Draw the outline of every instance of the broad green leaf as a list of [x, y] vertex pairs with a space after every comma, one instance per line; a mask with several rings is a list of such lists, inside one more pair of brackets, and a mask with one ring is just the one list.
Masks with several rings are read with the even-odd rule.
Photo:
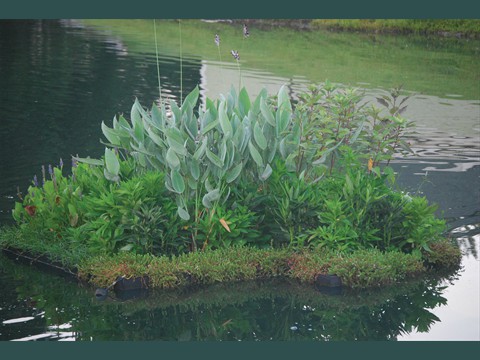
[[120, 175], [119, 174], [120, 168], [120, 164], [117, 157], [114, 152], [110, 149], [109, 148], [105, 148], [105, 163], [107, 171], [112, 174], [116, 176]]
[[175, 101], [171, 100], [170, 103], [170, 108], [173, 116], [172, 117], [173, 122], [176, 123], [180, 123], [182, 117], [180, 109]]
[[[263, 116], [268, 123], [273, 126], [277, 126], [273, 115], [272, 112], [266, 103], [265, 99], [262, 98], [260, 101], [260, 109]], [[277, 115], [278, 117], [278, 112]]]
[[74, 160], [79, 162], [88, 164], [89, 165], [100, 166], [104, 166], [104, 160], [98, 159], [93, 159], [89, 157], [86, 158], [72, 157]]
[[189, 177], [187, 179], [187, 185], [191, 188], [189, 189], [196, 190], [198, 188], [198, 184], [197, 183], [193, 178]]
[[264, 88], [263, 87], [259, 94], [256, 98], [251, 108], [251, 112], [256, 116], [260, 111], [261, 101], [267, 98], [268, 96], [267, 90]]
[[221, 102], [219, 108], [218, 112], [219, 116], [219, 122], [223, 133], [225, 138], [230, 138], [233, 134], [233, 129], [227, 114], [225, 110], [225, 102]]
[[216, 166], [220, 168], [221, 168], [224, 166], [224, 162], [216, 155], [207, 148], [206, 151], [207, 158]]
[[276, 154], [277, 150], [277, 146], [278, 142], [277, 139], [274, 139], [273, 142], [273, 144], [271, 144], [270, 148], [268, 151], [267, 157], [267, 161], [270, 163], [272, 162]]
[[202, 200], [202, 204], [207, 208], [211, 208], [213, 204], [213, 202], [217, 201], [220, 197], [220, 191], [218, 188], [212, 190], [203, 196]]
[[259, 167], [263, 167], [263, 161], [261, 156], [259, 152], [252, 143], [253, 142], [249, 141], [248, 145], [250, 153], [252, 157], [255, 162]]
[[277, 113], [276, 114], [276, 134], [278, 138], [283, 132], [287, 130], [290, 120], [290, 114], [289, 112], [278, 109]]
[[206, 150], [207, 146], [207, 138], [204, 138], [202, 141], [202, 143], [198, 149], [197, 149], [193, 155], [193, 158], [197, 160], [203, 159], [202, 158]]
[[163, 114], [159, 108], [154, 104], [153, 104], [151, 109], [151, 113], [152, 125], [156, 127], [157, 129], [162, 130], [164, 127], [165, 122]]
[[215, 120], [209, 123], [201, 130], [201, 134], [204, 135], [206, 134], [213, 129], [219, 124], [219, 120]]
[[249, 109], [250, 111], [251, 103], [248, 94], [245, 88], [242, 88], [239, 94], [239, 109], [242, 117], [248, 114]]
[[173, 169], [178, 169], [180, 166], [180, 160], [177, 155], [173, 148], [169, 148], [167, 151], [166, 158], [168, 165]]
[[214, 102], [209, 98], [207, 98], [206, 103], [206, 110], [209, 111], [213, 119], [218, 117], [218, 115], [217, 109]]
[[131, 121], [134, 128], [139, 124], [143, 123], [142, 122], [141, 116], [141, 112], [142, 108], [137, 98], [136, 98], [133, 105], [132, 104], [131, 113]]
[[190, 216], [188, 212], [184, 209], [180, 207], [177, 208], [177, 213], [182, 220], [188, 221], [190, 218]]
[[150, 139], [157, 145], [163, 149], [165, 148], [165, 143], [161, 137], [154, 132], [151, 128], [147, 128], [147, 132], [149, 136]]
[[228, 183], [230, 183], [236, 180], [242, 171], [243, 165], [241, 161], [240, 163], [228, 171], [226, 175], [225, 181]]
[[200, 169], [198, 160], [197, 160], [194, 158], [192, 158], [190, 162], [190, 172], [192, 176], [195, 180], [198, 180], [200, 176]]
[[196, 139], [198, 132], [198, 124], [196, 118], [192, 116], [190, 116], [185, 119], [185, 128], [187, 131], [187, 132], [192, 140], [196, 140]]
[[266, 181], [270, 176], [272, 173], [272, 169], [270, 165], [268, 164], [267, 164], [263, 172], [260, 176], [260, 178], [262, 181]]
[[134, 124], [133, 132], [133, 136], [137, 143], [141, 143], [144, 142], [144, 129], [143, 122], [139, 122]]
[[119, 117], [118, 124], [119, 127], [124, 129], [128, 131], [132, 130], [130, 125], [127, 121], [123, 116], [124, 115], [120, 115]]
[[256, 122], [254, 126], [254, 130], [253, 132], [255, 141], [259, 147], [263, 150], [265, 150], [267, 146], [267, 141], [258, 122]]
[[225, 163], [225, 159], [227, 154], [227, 149], [226, 140], [227, 139], [223, 138], [219, 147], [219, 155], [218, 153], [220, 160], [224, 163]]
[[167, 142], [170, 147], [179, 155], [186, 156], [187, 154], [187, 150], [185, 147], [184, 143], [180, 143], [169, 137], [167, 137]]
[[214, 188], [210, 183], [209, 179], [207, 178], [209, 177], [205, 178], [204, 183], [205, 188], [207, 192], [209, 192], [213, 190]]
[[279, 90], [278, 95], [278, 109], [287, 110], [291, 113], [292, 109], [290, 99], [288, 93], [287, 88], [284, 84]]
[[173, 186], [174, 191], [180, 194], [184, 192], [185, 190], [185, 183], [183, 178], [179, 171], [175, 169], [172, 169], [171, 174], [172, 188]]
[[104, 135], [111, 144], [117, 146], [121, 144], [119, 136], [117, 135], [115, 130], [112, 129], [105, 125], [105, 124], [102, 120], [101, 127], [102, 131]]
[[120, 177], [117, 175], [111, 173], [106, 169], [104, 169], [104, 175], [107, 180], [111, 181], [116, 182], [120, 181]]
[[198, 99], [199, 93], [199, 89], [198, 85], [186, 96], [182, 105], [182, 112], [187, 105], [188, 104], [193, 108], [195, 107]]

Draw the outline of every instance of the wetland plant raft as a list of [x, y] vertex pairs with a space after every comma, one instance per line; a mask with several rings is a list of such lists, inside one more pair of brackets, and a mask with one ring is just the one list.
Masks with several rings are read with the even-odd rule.
[[264, 90], [253, 100], [243, 87], [238, 94], [233, 87], [227, 95], [199, 104], [198, 86], [179, 104], [172, 100], [146, 109], [136, 99], [128, 121], [123, 115], [115, 116], [111, 128], [102, 122], [105, 150], [102, 159], [73, 157], [71, 175], [64, 174], [63, 161], [57, 166], [42, 167], [41, 182], [36, 176], [13, 210], [16, 228], [0, 232], [1, 246], [64, 260], [66, 268], [78, 266], [78, 277], [96, 282], [105, 289], [113, 288], [120, 291], [135, 288], [158, 287], [162, 288], [253, 279], [259, 277], [283, 276], [326, 287], [366, 287], [390, 284], [425, 271], [427, 267], [459, 265], [460, 251], [445, 238], [446, 222], [435, 216], [436, 206], [423, 197], [407, 194], [396, 187], [394, 170], [389, 165], [395, 154], [412, 152], [404, 138], [414, 124], [403, 117], [408, 98], [397, 88], [378, 97], [375, 103], [364, 104], [363, 95], [356, 89], [340, 87], [327, 81], [297, 95], [298, 101], [292, 102], [285, 86], [272, 98]]

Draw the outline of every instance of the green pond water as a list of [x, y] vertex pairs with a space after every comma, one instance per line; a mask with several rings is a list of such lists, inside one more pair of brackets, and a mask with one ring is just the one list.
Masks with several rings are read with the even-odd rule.
[[[480, 271], [478, 255], [480, 239], [480, 41], [452, 38], [433, 38], [318, 32], [250, 27], [250, 37], [243, 38], [241, 24], [181, 20], [177, 21], [156, 21], [160, 78], [163, 97], [179, 100], [198, 84], [203, 98], [216, 98], [233, 86], [245, 86], [252, 97], [265, 87], [273, 95], [286, 83], [293, 97], [310, 83], [328, 80], [364, 89], [368, 101], [401, 83], [412, 97], [405, 115], [418, 126], [409, 139], [416, 155], [394, 160], [393, 166], [399, 175], [399, 183], [407, 191], [423, 194], [439, 205], [439, 215], [447, 218], [449, 231], [463, 251], [462, 268], [458, 273], [417, 280], [393, 288], [355, 292], [343, 290], [335, 293], [285, 282], [245, 283], [169, 292], [111, 293], [103, 301], [95, 298], [95, 290], [66, 276], [0, 253], [0, 340], [166, 340], [181, 341], [204, 340], [480, 340]], [[102, 152], [100, 121], [109, 124], [115, 113], [128, 113], [136, 96], [145, 107], [159, 99], [153, 20], [61, 20], [37, 21], [1, 20], [0, 28], [0, 225], [12, 224], [11, 212], [18, 190], [24, 191], [43, 165], [54, 164], [73, 155], [99, 157]], [[231, 49], [240, 52], [239, 65], [230, 53]], [[220, 35], [220, 47], [215, 46], [214, 35]]]

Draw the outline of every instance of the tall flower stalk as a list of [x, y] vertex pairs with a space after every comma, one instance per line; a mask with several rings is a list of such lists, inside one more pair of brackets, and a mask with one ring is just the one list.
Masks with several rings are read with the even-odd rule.
[[239, 91], [241, 88], [242, 78], [241, 73], [240, 62], [239, 64], [240, 57], [238, 51], [234, 50], [231, 50], [231, 55], [233, 56], [237, 63], [239, 74]]

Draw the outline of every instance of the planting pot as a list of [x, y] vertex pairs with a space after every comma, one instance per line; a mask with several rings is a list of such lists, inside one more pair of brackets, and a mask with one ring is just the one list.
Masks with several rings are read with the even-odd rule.
[[144, 289], [148, 289], [149, 287], [149, 277], [147, 276], [143, 276], [141, 277], [129, 278], [121, 277], [117, 278], [117, 279], [114, 286], [114, 291], [124, 291]]
[[330, 288], [334, 287], [334, 288], [342, 286], [342, 282], [340, 278], [336, 275], [328, 275], [320, 274], [316, 276], [315, 280], [315, 284], [316, 286], [325, 287], [330, 287]]

